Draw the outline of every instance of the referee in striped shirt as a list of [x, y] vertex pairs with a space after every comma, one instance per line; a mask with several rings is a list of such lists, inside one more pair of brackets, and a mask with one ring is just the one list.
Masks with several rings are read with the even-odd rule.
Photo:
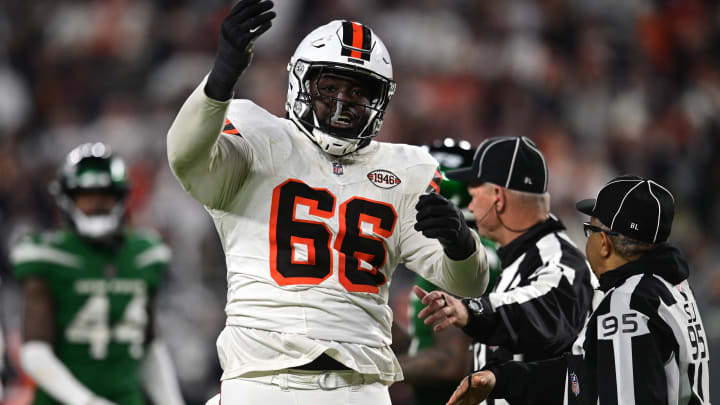
[[[468, 207], [475, 217], [478, 233], [497, 243], [502, 270], [492, 289], [478, 298], [457, 299], [441, 291], [426, 292], [416, 285], [413, 290], [425, 305], [435, 302], [417, 314], [437, 332], [453, 325], [459, 327], [476, 341], [473, 347], [474, 370], [511, 360], [524, 361], [538, 361], [557, 357], [569, 350], [591, 312], [592, 300], [597, 282], [583, 254], [567, 236], [564, 224], [550, 212], [550, 196], [547, 191], [548, 171], [544, 156], [535, 143], [528, 137], [489, 137], [476, 150], [471, 167], [447, 171], [446, 177], [467, 184], [472, 200]], [[524, 402], [493, 399], [486, 405], [518, 405]], [[436, 309], [432, 317], [426, 315]]]
[[693, 294], [687, 280], [689, 271], [687, 261], [679, 250], [666, 242], [670, 233], [674, 212], [674, 198], [668, 190], [656, 182], [634, 176], [621, 176], [607, 183], [595, 199], [579, 201], [577, 208], [591, 218], [583, 225], [587, 237], [586, 253], [593, 270], [599, 277], [601, 290], [605, 295], [574, 343], [571, 352], [554, 359], [528, 363], [513, 361], [490, 366], [463, 379], [448, 404], [475, 404], [489, 397], [543, 404], [709, 404], [709, 356], [704, 329]]

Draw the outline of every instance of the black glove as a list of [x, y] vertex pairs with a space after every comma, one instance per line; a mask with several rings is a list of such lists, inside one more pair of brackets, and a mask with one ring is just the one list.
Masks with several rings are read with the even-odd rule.
[[277, 15], [269, 10], [274, 6], [271, 0], [243, 0], [236, 4], [223, 21], [221, 26], [215, 63], [206, 83], [205, 90], [206, 95], [216, 100], [225, 101], [231, 97], [233, 88], [240, 75], [250, 64], [253, 52], [252, 45], [257, 38], [271, 27], [271, 20]]
[[428, 238], [438, 239], [443, 246], [447, 256], [454, 260], [462, 260], [467, 258], [476, 251], [476, 243], [460, 209], [450, 201], [438, 193], [429, 193], [421, 195], [415, 207], [417, 211], [415, 229]]

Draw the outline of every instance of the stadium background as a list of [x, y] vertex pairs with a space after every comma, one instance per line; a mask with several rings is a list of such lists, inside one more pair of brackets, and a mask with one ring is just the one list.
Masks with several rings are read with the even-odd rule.
[[[276, 0], [277, 18], [271, 31], [258, 41], [254, 63], [240, 80], [236, 97], [249, 98], [274, 113], [283, 116], [287, 81], [285, 67], [298, 41], [313, 28], [338, 17], [361, 21], [376, 30], [391, 52], [398, 88], [378, 140], [422, 144], [448, 135], [477, 144], [490, 135], [526, 135], [538, 143], [548, 158], [553, 212], [564, 219], [575, 242], [584, 247], [580, 215], [574, 211], [574, 201], [592, 195], [612, 176], [629, 172], [656, 179], [675, 193], [677, 206], [672, 241], [682, 247], [692, 261], [691, 283], [701, 306], [711, 353], [720, 354], [720, 6], [710, 0], [516, 0]], [[78, 143], [95, 140], [107, 142], [130, 163], [134, 189], [129, 201], [130, 222], [159, 229], [175, 252], [172, 269], [161, 298], [159, 325], [172, 350], [188, 404], [200, 404], [218, 389], [219, 370], [213, 343], [224, 321], [225, 278], [224, 265], [216, 234], [207, 213], [184, 193], [170, 174], [165, 155], [165, 134], [182, 102], [212, 65], [218, 27], [229, 6], [228, 0], [4, 0], [0, 6], [0, 263], [3, 321], [13, 360], [19, 343], [20, 290], [9, 274], [7, 246], [26, 231], [56, 224], [59, 217], [46, 188], [63, 156]], [[399, 322], [406, 322], [405, 303], [409, 277], [401, 273], [394, 283], [392, 301]], [[6, 377], [13, 382], [8, 403], [21, 404], [28, 392], [26, 383], [12, 366]], [[401, 384], [392, 388], [396, 404], [409, 404], [408, 391]], [[720, 377], [719, 361], [713, 361], [715, 381]], [[713, 396], [720, 399], [720, 385], [713, 384]]]

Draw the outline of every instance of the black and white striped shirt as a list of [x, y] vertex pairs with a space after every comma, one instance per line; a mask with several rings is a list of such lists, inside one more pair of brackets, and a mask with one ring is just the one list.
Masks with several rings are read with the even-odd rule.
[[[566, 234], [564, 225], [556, 218], [552, 216], [545, 221], [536, 225], [497, 251], [503, 266], [503, 270], [492, 291], [476, 299], [484, 310], [479, 314], [472, 313], [465, 332], [479, 342], [474, 345], [475, 370], [489, 364], [495, 364], [515, 359], [530, 361], [546, 359], [560, 355], [568, 350], [590, 314], [595, 279], [584, 256]], [[496, 405], [505, 401], [495, 401]]]
[[491, 396], [521, 402], [532, 399], [539, 403], [572, 404], [628, 405], [635, 404], [709, 404], [709, 356], [706, 336], [693, 294], [687, 282], [688, 267], [684, 258], [677, 249], [668, 245], [662, 245], [638, 259], [605, 273], [600, 278], [601, 288], [606, 294], [573, 345], [572, 352], [554, 359], [530, 363], [513, 362], [487, 367], [496, 373], [497, 383]]

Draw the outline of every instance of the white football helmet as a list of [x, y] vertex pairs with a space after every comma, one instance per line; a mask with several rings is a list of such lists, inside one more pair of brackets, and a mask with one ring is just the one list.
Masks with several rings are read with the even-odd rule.
[[[375, 136], [381, 127], [385, 110], [396, 88], [396, 84], [392, 79], [392, 66], [390, 56], [383, 42], [368, 27], [356, 22], [336, 20], [314, 30], [302, 40], [288, 64], [289, 78], [286, 109], [292, 121], [327, 153], [338, 156], [345, 155], [352, 152]], [[313, 99], [321, 96], [311, 94], [311, 78], [317, 78], [323, 72], [331, 72], [359, 78], [373, 88], [368, 90], [371, 95], [370, 105], [361, 105], [369, 111], [367, 122], [362, 122], [350, 132], [336, 130], [326, 122], [320, 122], [313, 107]]]

